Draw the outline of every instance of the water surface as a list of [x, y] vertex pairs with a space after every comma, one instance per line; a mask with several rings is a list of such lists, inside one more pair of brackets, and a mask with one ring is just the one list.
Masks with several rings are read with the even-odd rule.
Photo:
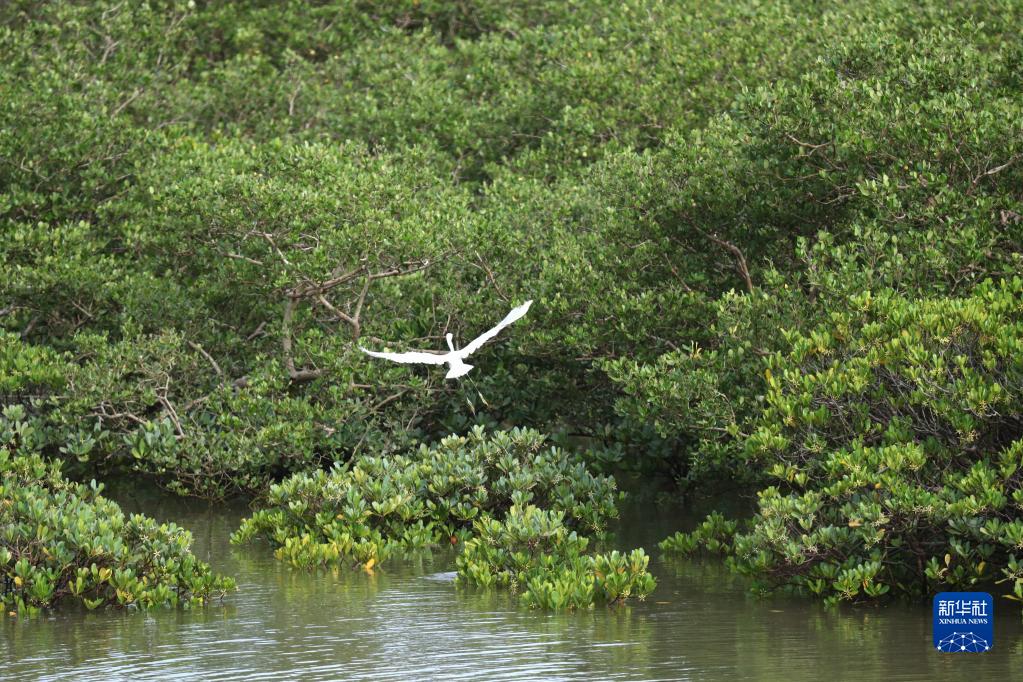
[[715, 560], [667, 561], [657, 556], [656, 541], [686, 522], [677, 512], [640, 503], [626, 509], [619, 536], [628, 547], [642, 545], [655, 555], [650, 565], [660, 584], [649, 600], [623, 607], [553, 615], [520, 608], [509, 595], [457, 588], [451, 583], [454, 553], [448, 549], [410, 560], [393, 560], [372, 575], [344, 568], [309, 572], [290, 569], [274, 560], [267, 546], [231, 547], [227, 541], [247, 508], [215, 506], [164, 496], [120, 497], [127, 511], [144, 511], [162, 520], [173, 520], [193, 531], [195, 553], [238, 581], [239, 589], [221, 605], [192, 611], [157, 609], [148, 612], [61, 610], [32, 619], [0, 618], [0, 678], [13, 680], [244, 679], [256, 680], [569, 679], [686, 680], [911, 680], [1020, 679], [1023, 668], [1023, 635], [1018, 608], [999, 602], [993, 652], [980, 655], [942, 655], [931, 649], [929, 605], [830, 610], [810, 601], [787, 598], [756, 599]]

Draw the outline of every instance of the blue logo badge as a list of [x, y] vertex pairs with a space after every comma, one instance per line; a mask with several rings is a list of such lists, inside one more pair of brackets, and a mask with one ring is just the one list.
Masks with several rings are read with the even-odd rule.
[[982, 653], [990, 650], [993, 646], [994, 601], [990, 593], [982, 592], [942, 592], [935, 596], [933, 602], [933, 645], [939, 651], [947, 653]]

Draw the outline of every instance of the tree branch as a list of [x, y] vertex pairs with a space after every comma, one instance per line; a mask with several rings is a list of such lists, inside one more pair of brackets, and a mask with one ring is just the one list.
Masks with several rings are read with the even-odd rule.
[[223, 376], [223, 373], [220, 367], [213, 357], [200, 345], [191, 341], [187, 341], [188, 345], [205, 357], [215, 370], [218, 376]]
[[285, 303], [282, 328], [282, 349], [286, 367], [291, 380], [299, 382], [312, 380], [321, 377], [324, 371], [317, 369], [297, 369], [294, 361], [291, 332], [291, 326], [295, 307], [298, 299], [289, 296]]
[[734, 257], [736, 261], [736, 268], [743, 279], [748, 292], [753, 293], [754, 288], [745, 257], [741, 250], [734, 244], [726, 240], [720, 238], [715, 234], [706, 232], [697, 227], [698, 231], [716, 244], [728, 250]]
[[[352, 328], [352, 337], [355, 342], [360, 338], [362, 325], [361, 316], [370, 285], [373, 281], [390, 277], [409, 275], [429, 267], [432, 262], [427, 259], [404, 262], [396, 266], [376, 272], [371, 272], [365, 263], [347, 272], [339, 272], [339, 267], [333, 276], [326, 280], [318, 282], [306, 280], [287, 290], [282, 323], [282, 348], [285, 364], [292, 381], [308, 381], [323, 376], [324, 371], [320, 369], [298, 369], [295, 364], [293, 353], [292, 326], [294, 311], [299, 302], [306, 299], [313, 299], [326, 308]], [[363, 281], [353, 312], [349, 314], [341, 310], [327, 299], [326, 294], [334, 288], [354, 281], [361, 277]]]

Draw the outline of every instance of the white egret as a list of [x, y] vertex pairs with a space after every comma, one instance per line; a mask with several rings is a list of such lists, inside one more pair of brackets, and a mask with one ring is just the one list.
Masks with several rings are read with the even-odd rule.
[[463, 361], [498, 334], [502, 329], [524, 316], [533, 301], [528, 299], [525, 303], [513, 309], [495, 326], [479, 336], [463, 348], [455, 349], [453, 342], [453, 333], [446, 334], [446, 340], [450, 351], [446, 353], [427, 351], [412, 351], [397, 353], [371, 351], [360, 346], [361, 350], [371, 356], [407, 364], [430, 364], [435, 365], [450, 364], [450, 369], [446, 375], [446, 379], [454, 379], [466, 375], [474, 366]]

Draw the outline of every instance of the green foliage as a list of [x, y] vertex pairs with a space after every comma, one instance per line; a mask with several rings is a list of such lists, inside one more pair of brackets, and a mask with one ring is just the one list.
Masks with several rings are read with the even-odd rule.
[[621, 603], [631, 596], [642, 599], [656, 587], [656, 581], [647, 571], [649, 559], [641, 548], [624, 555], [616, 550], [606, 554], [583, 554], [589, 541], [564, 525], [564, 511], [545, 510], [531, 505], [511, 507], [502, 521], [486, 516], [474, 522], [474, 535], [466, 541], [464, 549], [458, 558], [458, 582], [485, 587], [500, 585], [521, 591], [521, 601], [528, 606], [550, 610], [589, 608], [598, 603], [607, 604]]
[[767, 370], [767, 407], [746, 444], [750, 459], [777, 483], [760, 491], [758, 516], [734, 539], [734, 563], [739, 570], [775, 584], [817, 594], [832, 601], [876, 598], [889, 593], [924, 593], [942, 588], [963, 589], [1004, 576], [1020, 589], [1015, 555], [1020, 549], [1021, 475], [1023, 386], [1023, 279], [1000, 284], [982, 283], [970, 297], [918, 299], [866, 292], [851, 299], [849, 312], [836, 313], [811, 332], [788, 334], [791, 351], [771, 357]]
[[488, 435], [478, 426], [466, 437], [451, 436], [430, 447], [422, 446], [411, 454], [386, 457], [365, 456], [327, 472], [298, 474], [270, 488], [264, 507], [245, 520], [231, 540], [238, 544], [260, 536], [275, 546], [275, 556], [297, 567], [349, 562], [371, 570], [394, 553], [462, 540], [465, 545], [457, 560], [460, 582], [487, 587], [498, 585], [520, 589], [524, 604], [545, 609], [587, 608], [596, 603], [616, 604], [632, 596], [645, 597], [656, 585], [647, 570], [648, 558], [640, 548], [630, 553], [584, 554], [590, 536], [605, 538], [607, 521], [617, 516], [613, 478], [591, 475], [582, 462], [556, 447], [545, 447], [545, 437], [537, 432], [517, 429]]
[[[1021, 114], [1018, 82], [1013, 80], [1015, 53], [974, 26], [923, 30], [910, 39], [904, 34], [881, 31], [835, 45], [801, 76], [742, 92], [729, 119], [718, 119], [693, 136], [695, 144], [709, 146], [692, 161], [684, 148], [665, 160], [654, 177], [673, 178], [676, 191], [645, 212], [648, 218], [660, 212], [660, 231], [674, 227], [673, 240], [686, 239], [689, 252], [700, 250], [698, 238], [719, 251], [729, 243], [738, 269], [742, 252], [754, 289], [738, 303], [726, 294], [702, 312], [710, 328], [685, 331], [685, 343], [655, 358], [628, 358], [605, 364], [609, 377], [626, 392], [615, 407], [625, 421], [651, 424], [670, 443], [675, 475], [700, 477], [700, 469], [743, 471], [742, 442], [759, 413], [765, 387], [754, 357], [786, 350], [780, 329], [811, 329], [832, 310], [842, 311], [853, 294], [892, 288], [912, 296], [965, 295], [986, 277], [1005, 277], [1019, 271], [1022, 247], [1019, 225]], [[683, 272], [714, 273], [714, 263], [674, 254], [666, 243], [659, 245]], [[645, 191], [656, 192], [657, 181], [650, 181]]]
[[771, 273], [769, 284], [776, 284], [779, 290], [771, 294], [758, 290], [744, 296], [731, 292], [721, 297], [708, 313], [711, 317], [705, 333], [711, 348], [707, 349], [694, 340], [687, 348], [670, 351], [649, 362], [626, 358], [604, 363], [603, 368], [622, 393], [615, 403], [615, 409], [626, 424], [644, 424], [653, 428], [658, 438], [667, 446], [666, 450], [652, 450], [651, 455], [666, 460], [680, 485], [697, 486], [709, 480], [725, 478], [748, 485], [757, 481], [759, 472], [743, 465], [743, 441], [750, 423], [760, 412], [765, 388], [760, 367], [762, 357], [784, 346], [777, 329], [800, 326], [803, 301], [800, 295], [785, 286], [776, 273]]
[[[533, 427], [587, 453], [590, 465], [670, 475], [692, 491], [715, 479], [762, 486], [763, 524], [739, 538], [744, 571], [840, 598], [916, 589], [925, 580], [963, 585], [1003, 569], [1016, 581], [1011, 522], [998, 501], [1015, 495], [1015, 478], [1000, 473], [1017, 440], [1012, 317], [962, 346], [935, 316], [983, 326], [969, 306], [1011, 295], [984, 281], [1010, 280], [1023, 266], [1023, 109], [1018, 11], [1014, 4], [919, 1], [667, 3], [660, 0], [316, 2], [19, 2], [0, 10], [0, 197], [0, 405], [17, 408], [32, 427], [31, 446], [78, 480], [130, 470], [190, 495], [260, 494], [281, 480], [256, 526], [294, 561], [380, 560], [394, 547], [433, 543], [528, 502], [512, 498], [513, 478], [439, 444], [445, 433]], [[448, 331], [463, 343], [493, 322], [494, 312], [528, 298], [536, 300], [528, 318], [479, 354], [472, 379], [444, 383], [432, 369], [370, 361], [357, 347], [437, 346]], [[507, 478], [509, 490], [421, 490], [437, 457], [485, 487]], [[609, 515], [597, 491], [592, 513], [532, 499], [579, 531]], [[397, 507], [336, 519], [348, 504], [327, 494], [333, 488]], [[726, 542], [716, 525], [674, 543]], [[536, 590], [570, 601], [567, 582]], [[877, 487], [852, 500], [834, 485]], [[549, 494], [562, 483], [541, 480], [532, 487]], [[561, 471], [562, 454], [536, 467]], [[899, 475], [912, 492], [888, 493]]]
[[238, 544], [260, 536], [274, 546], [276, 556], [298, 567], [346, 561], [373, 566], [400, 549], [415, 549], [469, 537], [474, 519], [482, 518], [499, 519], [514, 505], [536, 505], [564, 515], [567, 526], [601, 537], [606, 533], [608, 520], [617, 516], [615, 482], [611, 477], [590, 474], [582, 462], [557, 447], [545, 447], [545, 437], [536, 431], [516, 429], [488, 434], [479, 426], [464, 437], [452, 436], [405, 454], [384, 457], [364, 456], [328, 471], [297, 474], [270, 488], [262, 508], [246, 519], [232, 540]]
[[72, 483], [62, 476], [59, 464], [46, 461], [31, 449], [34, 428], [20, 408], [10, 407], [0, 416], [0, 606], [28, 615], [63, 601], [75, 601], [90, 609], [108, 605], [145, 608], [156, 605], [201, 605], [235, 588], [232, 580], [212, 573], [207, 565], [190, 553], [191, 533], [173, 524], [160, 524], [142, 515], [125, 516], [117, 504], [101, 496], [102, 485]]
[[731, 543], [738, 529], [738, 521], [726, 519], [721, 513], [713, 512], [691, 532], [677, 532], [659, 543], [659, 548], [667, 554], [680, 555], [689, 555], [700, 549], [713, 553], [724, 554], [731, 550]]
[[798, 81], [749, 93], [750, 122], [763, 146], [777, 161], [774, 171], [787, 179], [806, 178], [803, 200], [817, 203], [824, 215], [831, 214], [833, 223], [803, 241], [802, 258], [808, 261], [807, 283], [827, 297], [889, 287], [911, 292], [964, 293], [988, 276], [1007, 277], [1020, 269], [1020, 244], [1015, 207], [1019, 207], [1020, 103], [1014, 50], [987, 35], [983, 27], [967, 25], [960, 29], [929, 30], [910, 40], [884, 32], [836, 48]]
[[66, 367], [59, 354], [44, 346], [34, 346], [23, 342], [17, 335], [0, 330], [0, 396], [5, 403], [19, 400], [30, 402], [33, 398], [40, 399], [63, 387]]
[[[734, 470], [740, 442], [764, 389], [748, 358], [778, 350], [777, 326], [795, 327], [852, 291], [889, 286], [923, 292], [955, 292], [1018, 267], [1019, 108], [1015, 17], [1006, 7], [880, 0], [867, 3], [725, 3], [605, 2], [195, 3], [180, 0], [152, 4], [11, 2], [0, 11], [0, 49], [13, 57], [0, 66], [0, 268], [0, 325], [34, 347], [69, 353], [54, 404], [33, 407], [21, 396], [4, 396], [46, 417], [51, 457], [68, 441], [99, 433], [94, 449], [69, 461], [70, 476], [138, 470], [181, 492], [211, 497], [263, 490], [273, 480], [369, 452], [394, 453], [475, 425], [523, 425], [582, 436], [607, 465], [668, 471], [687, 483]], [[492, 321], [494, 310], [527, 298], [537, 300], [527, 325], [485, 351], [474, 387], [438, 381], [430, 371], [366, 361], [355, 345], [435, 344], [445, 331], [465, 340]]]

